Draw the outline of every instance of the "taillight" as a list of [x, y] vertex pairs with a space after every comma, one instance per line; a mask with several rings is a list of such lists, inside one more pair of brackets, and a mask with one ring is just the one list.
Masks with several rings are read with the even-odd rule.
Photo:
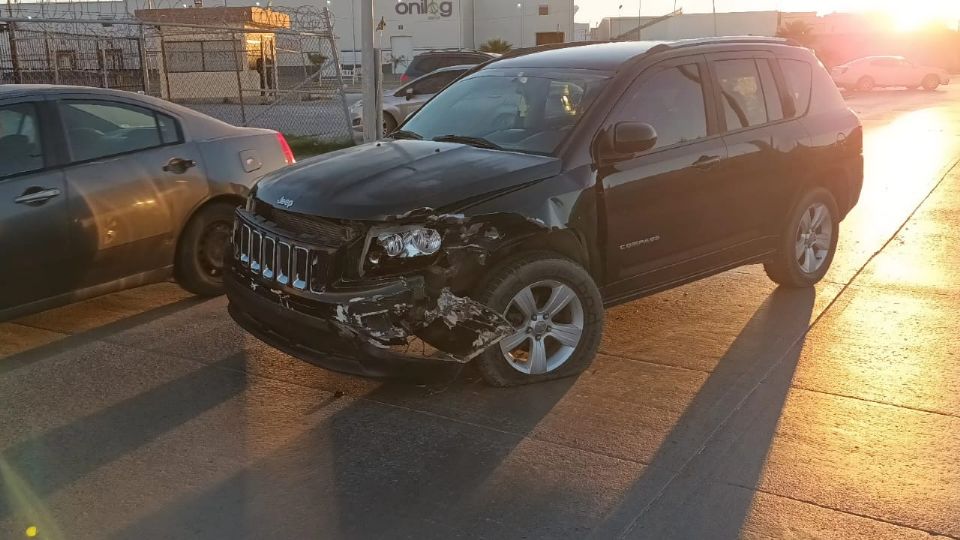
[[290, 165], [296, 163], [295, 157], [287, 141], [282, 133], [277, 132], [277, 138], [284, 156], [287, 165]]
[[410, 77], [405, 73], [401, 75], [400, 82], [402, 84], [403, 84], [407, 83], [410, 79]]

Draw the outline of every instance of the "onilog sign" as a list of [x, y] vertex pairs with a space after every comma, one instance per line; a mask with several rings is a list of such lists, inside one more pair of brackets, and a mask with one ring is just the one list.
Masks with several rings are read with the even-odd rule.
[[453, 2], [449, 0], [440, 1], [434, 0], [402, 0], [397, 2], [395, 9], [398, 15], [427, 15], [431, 18], [448, 18], [452, 16], [453, 12]]

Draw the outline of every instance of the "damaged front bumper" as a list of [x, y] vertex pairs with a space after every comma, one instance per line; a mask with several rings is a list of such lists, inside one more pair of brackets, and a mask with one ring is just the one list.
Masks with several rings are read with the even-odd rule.
[[[312, 294], [307, 298], [265, 286], [236, 267], [225, 275], [225, 284], [230, 302], [229, 311], [234, 320], [247, 331], [276, 348], [334, 370], [373, 376], [393, 375], [411, 363], [468, 362], [514, 330], [500, 314], [473, 300], [459, 297], [444, 288], [435, 298], [428, 294], [422, 277], [416, 276], [359, 288]], [[404, 347], [417, 337], [436, 349], [429, 357], [415, 357], [403, 352]]]

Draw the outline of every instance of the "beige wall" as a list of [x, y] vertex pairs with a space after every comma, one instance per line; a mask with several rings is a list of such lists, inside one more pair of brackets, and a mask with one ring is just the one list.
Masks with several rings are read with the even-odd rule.
[[[169, 99], [174, 100], [206, 99], [217, 100], [228, 98], [232, 101], [236, 101], [238, 97], [237, 74], [232, 72], [225, 72], [168, 73], [170, 94]], [[240, 72], [241, 85], [246, 89], [256, 89], [260, 87], [259, 74], [255, 71]]]

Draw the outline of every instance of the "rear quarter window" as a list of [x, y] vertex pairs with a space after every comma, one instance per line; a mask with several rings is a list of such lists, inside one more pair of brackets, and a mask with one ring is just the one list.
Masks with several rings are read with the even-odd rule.
[[802, 116], [806, 114], [809, 109], [812, 93], [812, 67], [810, 63], [801, 60], [787, 59], [781, 59], [780, 64], [784, 77], [787, 88], [787, 92], [793, 102], [797, 116]]

